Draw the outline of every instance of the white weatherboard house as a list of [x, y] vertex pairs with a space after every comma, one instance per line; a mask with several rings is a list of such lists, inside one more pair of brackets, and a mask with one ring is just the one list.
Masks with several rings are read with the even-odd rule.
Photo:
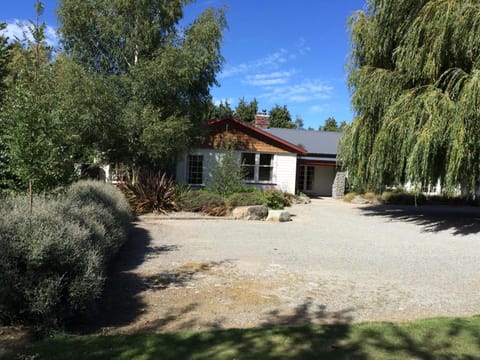
[[222, 156], [221, 144], [227, 141], [234, 144], [239, 163], [243, 165], [246, 184], [263, 189], [276, 189], [292, 193], [299, 191], [312, 195], [331, 196], [333, 183], [337, 169], [336, 164], [336, 152], [337, 144], [341, 133], [273, 128], [268, 128], [269, 120], [267, 115], [260, 114], [255, 117], [255, 127], [231, 116], [213, 120], [208, 123], [208, 135], [205, 144], [182, 155], [177, 163], [176, 176], [177, 182], [195, 187], [207, 186], [211, 180], [211, 171], [214, 165]]

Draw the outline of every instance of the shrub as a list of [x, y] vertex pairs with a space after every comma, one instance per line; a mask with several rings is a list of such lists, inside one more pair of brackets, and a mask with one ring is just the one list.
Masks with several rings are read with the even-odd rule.
[[209, 184], [209, 189], [214, 192], [224, 197], [228, 196], [234, 193], [245, 191], [244, 178], [244, 171], [236, 155], [233, 144], [227, 141], [219, 146], [223, 153], [212, 169], [211, 174], [211, 184]]
[[355, 192], [351, 192], [346, 194], [345, 193], [344, 200], [346, 202], [351, 202], [358, 194]]
[[260, 205], [264, 205], [265, 199], [261, 191], [256, 190], [249, 192], [244, 192], [232, 194], [228, 199], [228, 203], [231, 208], [241, 206]]
[[175, 201], [177, 189], [172, 178], [167, 177], [165, 173], [144, 170], [139, 173], [137, 182], [133, 184], [124, 183], [119, 187], [125, 195], [136, 214], [142, 214], [151, 212], [164, 213], [176, 209], [176, 203]]
[[283, 192], [278, 190], [265, 190], [263, 193], [264, 201], [264, 205], [270, 208], [275, 209], [282, 209], [287, 206], [290, 206], [292, 201], [292, 195]]
[[127, 203], [120, 192], [111, 186], [90, 181], [75, 184], [66, 190], [65, 194], [53, 199], [35, 197], [31, 209], [25, 198], [11, 197], [4, 200], [0, 205], [0, 320], [3, 324], [23, 322], [42, 327], [50, 327], [59, 325], [67, 318], [83, 310], [101, 295], [108, 262], [127, 239], [129, 223], [131, 217]]
[[415, 205], [424, 204], [426, 199], [423, 194], [418, 194], [420, 195], [404, 192], [384, 192], [381, 197], [383, 201], [387, 204], [404, 205]]
[[210, 215], [214, 215], [214, 216], [218, 214], [225, 215], [227, 211], [227, 207], [225, 202], [223, 198], [217, 194], [211, 192], [205, 191], [193, 191], [185, 193], [179, 198], [178, 202], [179, 208], [185, 211], [200, 212], [204, 212]]

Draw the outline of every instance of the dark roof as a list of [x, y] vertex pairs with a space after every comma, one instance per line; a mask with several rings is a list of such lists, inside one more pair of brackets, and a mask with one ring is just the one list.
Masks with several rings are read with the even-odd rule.
[[305, 149], [310, 154], [328, 154], [335, 155], [337, 152], [337, 146], [342, 134], [341, 132], [332, 132], [308, 130], [277, 128], [272, 128], [268, 129], [261, 129], [267, 132], [292, 144]]
[[235, 118], [232, 116], [228, 116], [209, 121], [208, 126], [212, 127], [220, 124], [230, 122], [236, 124], [241, 127], [253, 133], [255, 133], [276, 143], [281, 147], [285, 148], [289, 151], [303, 155], [307, 155], [307, 150], [302, 147], [297, 146], [296, 144], [292, 143], [287, 140], [277, 136], [269, 132], [265, 129], [261, 129], [253, 126], [247, 123]]

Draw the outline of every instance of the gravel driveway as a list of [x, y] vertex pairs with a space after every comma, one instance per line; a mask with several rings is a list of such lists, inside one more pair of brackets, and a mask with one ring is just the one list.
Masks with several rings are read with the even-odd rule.
[[134, 237], [122, 254], [116, 272], [108, 286], [109, 297], [106, 301], [102, 320], [107, 332], [198, 330], [208, 328], [223, 328], [346, 321], [350, 322], [380, 320], [397, 321], [436, 316], [460, 316], [480, 313], [480, 216], [478, 208], [361, 206], [330, 199], [314, 199], [310, 205], [296, 205], [288, 210], [294, 215], [292, 221], [287, 223], [203, 219], [175, 220], [150, 216], [142, 217], [136, 226]]

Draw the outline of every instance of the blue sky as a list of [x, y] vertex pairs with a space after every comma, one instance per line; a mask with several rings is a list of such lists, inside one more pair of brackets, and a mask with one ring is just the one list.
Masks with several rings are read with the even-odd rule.
[[[229, 29], [225, 31], [225, 38], [222, 52], [226, 61], [222, 72], [218, 76], [220, 86], [212, 89], [211, 93], [215, 101], [226, 100], [234, 107], [242, 96], [248, 101], [256, 97], [260, 109], [271, 109], [275, 104], [286, 105], [294, 120], [297, 115], [303, 119], [306, 127], [318, 128], [329, 116], [333, 116], [339, 122], [343, 120], [350, 122], [353, 117], [346, 80], [345, 67], [348, 61], [349, 38], [345, 23], [355, 10], [363, 9], [366, 0], [341, 0], [337, 1], [323, 0], [198, 0], [186, 8], [185, 21], [189, 22], [206, 7], [212, 6], [216, 7], [227, 6], [227, 18]], [[9, 23], [10, 34], [19, 33], [14, 23], [34, 17], [33, 0], [18, 0], [2, 2], [0, 21]], [[49, 26], [47, 34], [51, 41], [55, 41], [56, 18], [55, 14], [56, 0], [46, 0], [44, 18]]]

